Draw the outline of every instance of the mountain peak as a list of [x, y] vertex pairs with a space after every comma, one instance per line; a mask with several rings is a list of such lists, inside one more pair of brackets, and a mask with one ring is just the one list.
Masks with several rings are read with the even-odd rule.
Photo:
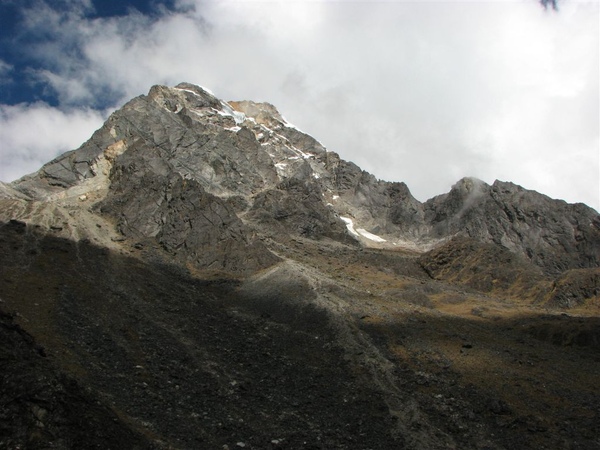
[[274, 105], [266, 102], [259, 102], [259, 103], [252, 101], [245, 100], [243, 101], [230, 101], [228, 102], [235, 110], [243, 113], [247, 116], [255, 120], [258, 124], [266, 126], [270, 128], [279, 128], [282, 126], [293, 127], [280, 113]]
[[475, 177], [464, 177], [461, 179], [452, 186], [452, 189], [458, 189], [465, 190], [468, 192], [484, 190], [490, 187], [487, 183]]
[[[363, 246], [395, 250], [426, 251], [460, 234], [503, 246], [553, 272], [596, 264], [600, 261], [600, 239], [595, 227], [590, 227], [597, 215], [591, 208], [574, 207], [509, 183], [497, 181], [491, 186], [476, 178], [466, 177], [458, 181], [449, 192], [422, 203], [413, 198], [406, 184], [382, 181], [331, 151], [327, 151], [317, 140], [288, 123], [274, 105], [249, 101], [224, 102], [205, 88], [181, 82], [175, 87], [153, 86], [147, 95], [132, 100], [116, 113], [79, 149], [65, 154], [45, 165], [38, 173], [13, 183], [11, 189], [38, 199], [74, 198], [84, 195], [96, 199], [101, 210], [117, 219], [119, 232], [133, 236], [155, 237], [164, 235], [170, 209], [175, 204], [170, 191], [184, 179], [183, 186], [200, 190], [237, 222], [245, 237], [257, 232], [277, 236], [299, 236], [314, 239], [329, 238], [343, 242], [354, 242]], [[562, 249], [553, 244], [561, 235]], [[139, 192], [146, 192], [146, 198], [139, 198]]]

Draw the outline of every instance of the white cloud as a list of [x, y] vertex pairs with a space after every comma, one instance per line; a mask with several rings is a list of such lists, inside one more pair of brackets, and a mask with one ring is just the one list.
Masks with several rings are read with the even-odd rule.
[[0, 179], [4, 181], [10, 181], [37, 170], [44, 164], [64, 152], [78, 147], [90, 137], [94, 131], [100, 127], [107, 116], [90, 109], [71, 109], [63, 112], [44, 103], [29, 104], [22, 104], [10, 106], [0, 104]]
[[599, 77], [599, 5], [564, 1], [559, 12], [546, 11], [534, 1], [516, 2], [215, 2], [179, 0], [177, 12], [165, 12], [156, 20], [137, 14], [107, 19], [87, 20], [82, 9], [54, 16], [41, 8], [31, 12], [29, 21], [57, 38], [34, 50], [48, 65], [37, 74], [57, 91], [62, 105], [113, 104], [148, 91], [151, 84], [187, 81], [204, 85], [225, 99], [249, 99], [274, 103], [287, 118], [348, 160], [352, 160], [381, 179], [405, 181], [420, 201], [446, 191], [461, 176], [476, 176], [491, 184], [497, 177], [571, 202], [582, 201], [600, 210], [598, 81]]
[[1, 59], [0, 60], [0, 84], [4, 84], [10, 82], [10, 74], [13, 69], [13, 65], [6, 62]]

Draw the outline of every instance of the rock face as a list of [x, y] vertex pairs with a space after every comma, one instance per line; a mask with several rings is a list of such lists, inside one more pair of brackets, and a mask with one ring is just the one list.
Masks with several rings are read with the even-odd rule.
[[484, 242], [492, 242], [525, 257], [548, 272], [555, 274], [571, 268], [596, 267], [600, 261], [600, 218], [594, 210], [582, 204], [571, 205], [559, 200], [553, 200], [534, 191], [528, 191], [512, 183], [496, 181], [491, 187], [476, 179], [463, 179], [456, 184], [449, 193], [434, 198], [425, 203], [426, 216], [432, 225], [436, 234], [443, 235], [462, 233]]
[[155, 149], [141, 146], [131, 149], [115, 161], [111, 178], [111, 188], [107, 196], [98, 206], [100, 211], [114, 218], [118, 229], [125, 237], [137, 240], [151, 238], [179, 261], [210, 270], [244, 274], [269, 266], [278, 261], [277, 257], [267, 250], [242, 223], [231, 206], [215, 195], [206, 192], [196, 180], [183, 178], [156, 154]]
[[571, 205], [506, 182], [485, 183], [472, 177], [460, 180], [447, 193], [419, 203], [404, 183], [380, 181], [287, 122], [272, 104], [247, 101], [225, 103], [201, 87], [183, 83], [175, 87], [155, 86], [116, 111], [86, 143], [46, 164], [39, 171], [10, 184], [0, 183], [0, 322], [2, 362], [0, 448], [181, 448], [470, 449], [599, 448], [600, 394], [595, 374], [599, 372], [600, 219], [597, 212], [582, 204]]

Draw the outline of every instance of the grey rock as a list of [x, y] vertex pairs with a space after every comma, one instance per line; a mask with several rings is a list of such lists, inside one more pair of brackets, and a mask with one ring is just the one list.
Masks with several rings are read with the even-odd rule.
[[354, 241], [347, 235], [345, 226], [332, 210], [326, 207], [322, 200], [320, 185], [310, 180], [293, 177], [282, 182], [274, 189], [264, 191], [257, 195], [248, 216], [263, 225], [269, 226], [282, 233], [289, 231], [296, 235], [316, 239], [326, 237], [347, 242]]
[[0, 199], [16, 199], [27, 200], [28, 196], [20, 192], [13, 187], [9, 184], [0, 181]]
[[551, 274], [556, 274], [571, 268], [595, 267], [600, 264], [600, 218], [596, 211], [582, 204], [568, 204], [564, 201], [551, 199], [534, 191], [527, 190], [512, 183], [497, 181], [491, 186], [479, 180], [466, 178], [457, 183], [449, 193], [434, 198], [425, 203], [425, 216], [432, 226], [434, 235], [442, 237], [462, 234], [484, 242], [492, 242], [525, 257]]
[[113, 169], [110, 192], [99, 207], [102, 212], [115, 218], [120, 232], [127, 237], [138, 238], [153, 238], [166, 250], [183, 263], [190, 263], [200, 268], [237, 273], [249, 273], [266, 267], [278, 261], [246, 228], [229, 205], [219, 198], [206, 192], [197, 181], [185, 179], [174, 171], [172, 167], [160, 157], [160, 150], [140, 145], [131, 149], [116, 160]]

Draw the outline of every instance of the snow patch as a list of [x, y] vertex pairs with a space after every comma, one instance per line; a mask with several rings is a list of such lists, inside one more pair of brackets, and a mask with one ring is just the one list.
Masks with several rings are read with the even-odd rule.
[[287, 120], [284, 116], [280, 115], [281, 118], [283, 122], [281, 123], [287, 128], [291, 128], [296, 130], [300, 132], [302, 132], [301, 130], [294, 125], [287, 121]]
[[[260, 124], [261, 128], [265, 131], [269, 133], [269, 137], [273, 137], [276, 142], [280, 141], [287, 148], [298, 155], [298, 159], [301, 157], [305, 159], [313, 158], [317, 155], [310, 153], [306, 153], [295, 147], [291, 145], [289, 139], [273, 130], [273, 129], [267, 127], [263, 124]], [[264, 143], [260, 145], [265, 145]]]
[[[192, 90], [183, 88], [175, 87], [174, 89], [188, 92], [196, 96], [200, 96], [198, 93]], [[207, 93], [214, 97], [215, 97], [215, 94], [209, 89], [198, 85], [198, 87]]]
[[221, 101], [222, 110], [217, 112], [221, 115], [235, 118], [234, 119], [236, 124], [239, 125], [243, 123], [246, 119], [246, 115], [244, 113], [234, 110], [228, 103]]
[[356, 231], [354, 228], [352, 219], [345, 217], [340, 216], [340, 219], [344, 221], [348, 230], [351, 234], [356, 236], [359, 237], [360, 235]]
[[192, 94], [196, 96], [199, 96], [198, 93], [195, 92], [191, 90], [182, 88], [175, 87], [174, 89], [181, 91], [184, 91]]
[[381, 243], [387, 241], [380, 237], [369, 232], [362, 228], [355, 229], [352, 219], [345, 217], [339, 216], [344, 221], [349, 232], [353, 235], [359, 237], [363, 237], [372, 241]]
[[386, 240], [380, 237], [369, 232], [362, 228], [360, 228], [356, 230], [359, 234], [368, 239], [377, 242], [386, 242]]

